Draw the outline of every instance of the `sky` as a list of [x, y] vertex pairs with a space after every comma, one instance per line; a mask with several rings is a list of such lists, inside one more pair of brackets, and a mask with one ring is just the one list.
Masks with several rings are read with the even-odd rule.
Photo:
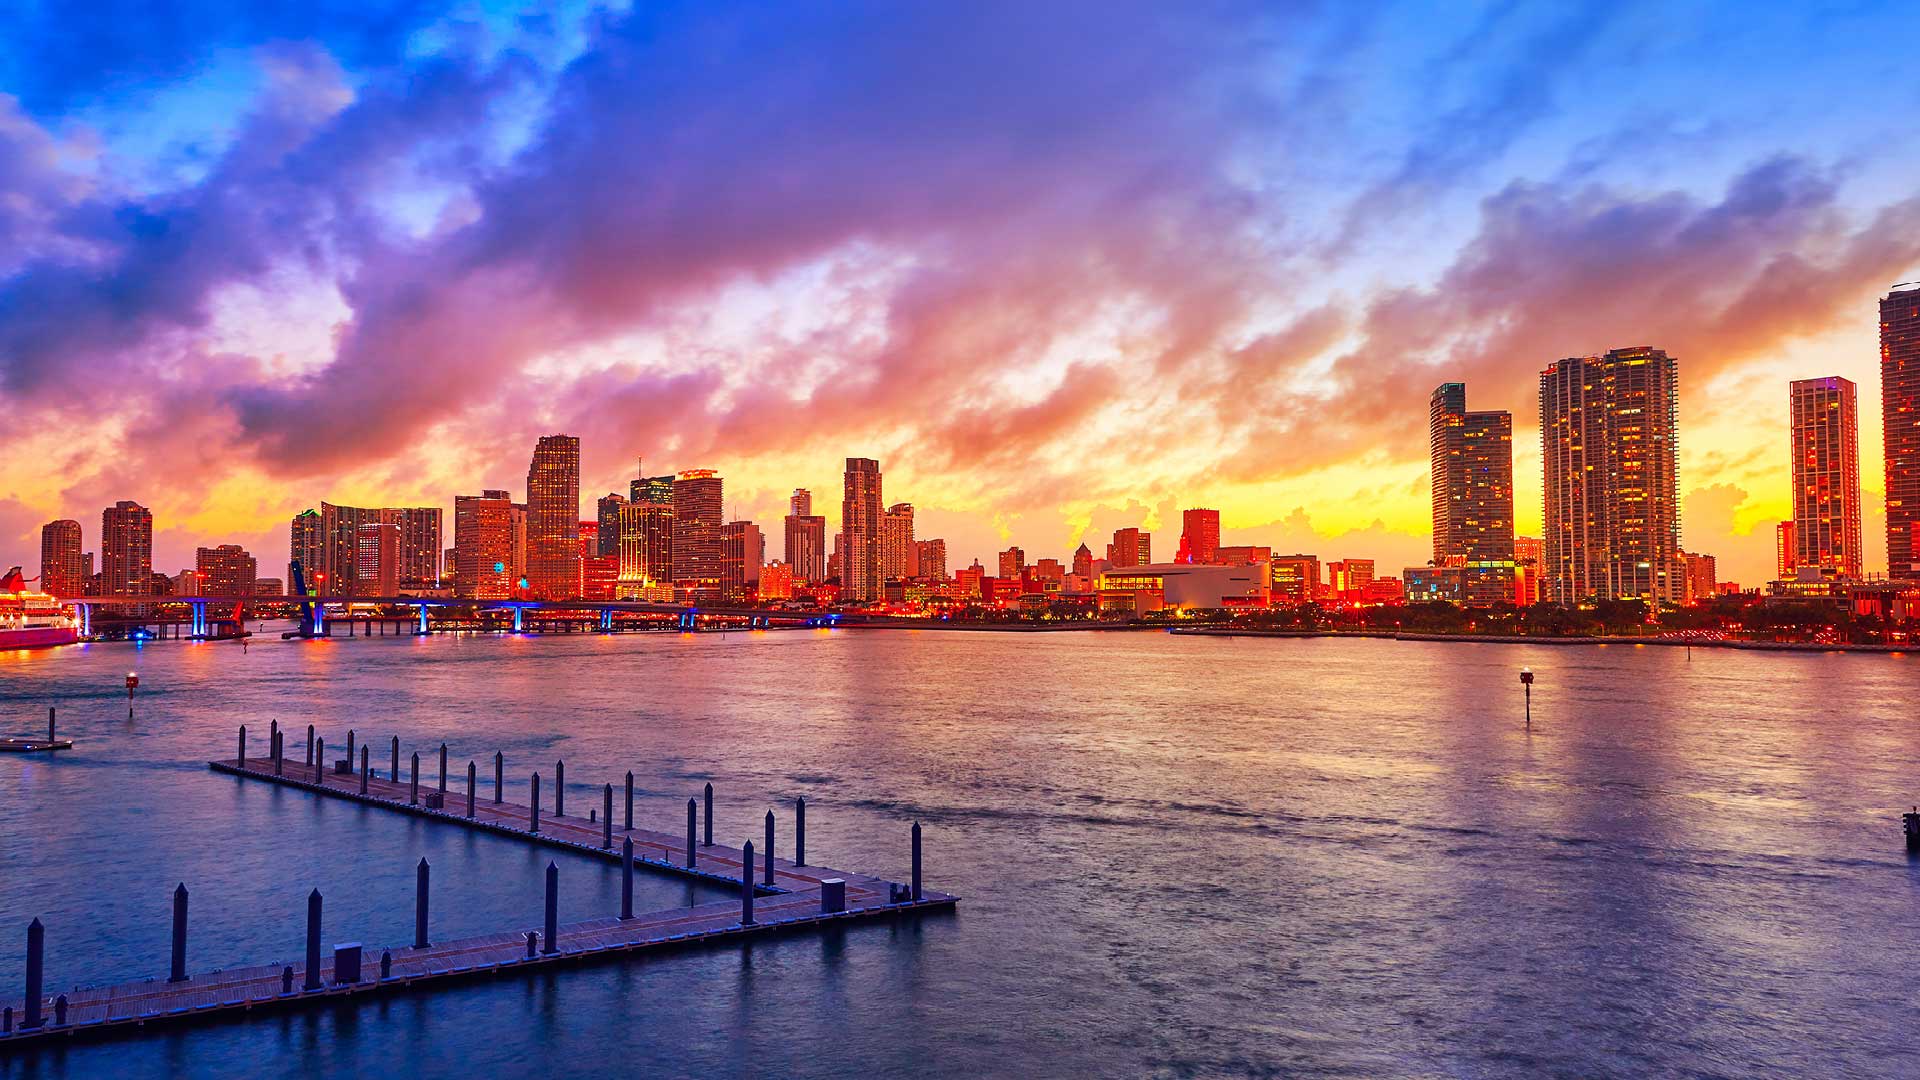
[[1772, 576], [1773, 527], [1788, 509], [1787, 382], [1837, 374], [1859, 383], [1868, 567], [1885, 569], [1875, 298], [1920, 273], [1920, 152], [1911, 133], [1920, 95], [1893, 3], [1187, 3], [479, 4], [408, 0], [262, 5], [230, 0], [0, 0], [0, 412], [0, 563], [37, 568], [40, 525], [71, 516], [95, 549], [102, 507], [129, 497], [154, 510], [156, 570], [188, 568], [199, 544], [241, 543], [278, 574], [293, 513], [319, 503], [451, 506], [454, 494], [523, 486], [533, 440], [554, 431], [582, 437], [584, 504], [645, 470], [720, 469], [732, 517], [758, 520], [774, 542], [789, 491], [804, 486], [836, 521], [844, 457], [879, 458], [888, 500], [915, 504], [920, 537], [945, 536], [952, 567], [1016, 542], [1035, 560], [1140, 524], [1171, 554], [1182, 506], [1218, 507], [1225, 542], [1418, 566], [1431, 554], [1425, 401], [1438, 382], [1464, 381], [1471, 408], [1513, 410], [1518, 529], [1536, 535], [1542, 516], [1536, 375], [1557, 358], [1645, 344], [1679, 357], [1683, 546], [1719, 557], [1722, 579], [1754, 585]]

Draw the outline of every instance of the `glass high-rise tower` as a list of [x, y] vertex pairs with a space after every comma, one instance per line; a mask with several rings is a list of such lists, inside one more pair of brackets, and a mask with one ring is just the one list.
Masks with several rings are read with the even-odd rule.
[[1898, 579], [1920, 579], [1920, 282], [1897, 284], [1880, 303], [1881, 374], [1885, 453], [1885, 490], [1889, 576]]
[[579, 438], [567, 435], [547, 435], [538, 439], [530, 464], [527, 482], [527, 534], [526, 577], [531, 596], [544, 599], [562, 599], [577, 596], [581, 587], [581, 554], [579, 546]]
[[1637, 347], [1557, 361], [1541, 373], [1539, 390], [1544, 481], [1543, 600], [1567, 605], [1590, 599], [1640, 599], [1678, 603], [1684, 599], [1684, 566], [1680, 555], [1677, 477], [1677, 361], [1660, 349]]
[[1857, 580], [1862, 574], [1860, 488], [1857, 437], [1857, 394], [1854, 382], [1838, 377], [1792, 381], [1790, 388], [1794, 566], [1820, 568], [1824, 574]]

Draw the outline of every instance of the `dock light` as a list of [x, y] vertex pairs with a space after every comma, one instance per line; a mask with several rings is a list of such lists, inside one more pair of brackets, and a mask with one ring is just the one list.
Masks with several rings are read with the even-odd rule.
[[1528, 668], [1523, 666], [1519, 674], [1519, 679], [1525, 692], [1526, 710], [1526, 728], [1530, 731], [1530, 706], [1531, 686], [1534, 681], [1534, 673]]

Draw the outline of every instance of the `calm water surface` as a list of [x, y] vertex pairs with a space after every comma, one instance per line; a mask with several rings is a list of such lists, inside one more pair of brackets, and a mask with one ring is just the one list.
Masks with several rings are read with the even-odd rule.
[[[429, 763], [445, 740], [457, 765], [504, 750], [512, 788], [562, 757], [579, 806], [632, 768], [643, 793], [636, 815], [671, 831], [704, 781], [718, 789], [718, 840], [758, 839], [763, 812], [776, 807], [785, 855], [795, 795], [809, 800], [809, 852], [826, 864], [904, 878], [911, 821], [926, 826], [928, 883], [966, 897], [958, 912], [467, 986], [0, 1058], [0, 1077], [339, 1075], [473, 1075], [1356, 1076], [1920, 1075], [1920, 868], [1901, 851], [1897, 813], [1920, 799], [1920, 658], [1308, 640], [826, 631], [758, 634], [434, 638], [87, 647], [0, 655], [0, 728], [34, 731], [52, 702], [80, 748], [55, 758], [0, 759], [0, 986], [19, 994], [28, 919], [48, 924], [48, 989], [164, 974], [172, 886], [190, 887], [195, 969], [299, 958], [308, 889], [326, 896], [327, 941], [407, 942], [415, 860], [433, 864], [438, 936], [537, 926], [545, 862], [561, 864], [563, 920], [618, 910], [618, 872], [597, 862], [212, 774], [204, 760], [231, 754], [235, 725], [316, 725], [333, 746], [354, 726], [381, 759], [390, 734]], [[642, 878], [642, 908], [677, 906], [722, 895], [670, 880]], [[1521, 729], [1517, 668], [1537, 670], [1533, 732]], [[128, 669], [142, 676], [131, 722], [120, 683]]]

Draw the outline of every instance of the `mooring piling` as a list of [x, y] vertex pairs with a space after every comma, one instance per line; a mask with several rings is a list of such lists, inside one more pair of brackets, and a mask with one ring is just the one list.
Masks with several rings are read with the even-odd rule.
[[549, 955], [558, 951], [558, 871], [557, 864], [551, 861], [546, 869], [545, 886], [545, 939], [543, 951]]
[[565, 788], [564, 771], [564, 762], [556, 760], [554, 784], [554, 817], [559, 818], [564, 817], [564, 792]]
[[497, 804], [503, 801], [503, 772], [504, 760], [502, 752], [497, 752], [494, 756], [494, 793], [493, 802]]
[[27, 935], [27, 948], [23, 1028], [28, 1029], [39, 1028], [44, 1022], [43, 1009], [44, 985], [44, 926], [36, 916], [29, 924]]
[[361, 759], [360, 764], [360, 784], [359, 793], [363, 796], [367, 794], [370, 775], [370, 761], [369, 748], [363, 744], [360, 748]]
[[712, 846], [713, 840], [714, 791], [712, 783], [706, 783], [704, 790], [704, 811], [705, 815], [703, 841], [706, 846]]
[[743, 844], [740, 885], [742, 911], [740, 921], [743, 926], [754, 925], [753, 904], [755, 894], [754, 879], [754, 846], [751, 840]]
[[537, 834], [539, 830], [540, 794], [540, 777], [537, 772], [531, 775], [531, 793], [529, 803], [529, 812], [530, 832]]
[[246, 735], [247, 737], [246, 725], [243, 724], [239, 726], [238, 737], [238, 750], [237, 759], [240, 767], [246, 768]]
[[477, 763], [470, 760], [467, 772], [467, 797], [466, 816], [471, 819], [475, 817], [475, 799], [477, 783]]
[[416, 866], [416, 898], [414, 948], [420, 949], [428, 947], [429, 890], [430, 870], [428, 861], [423, 856]]
[[409, 801], [411, 805], [417, 805], [419, 801], [419, 754], [415, 752], [411, 754], [410, 793]]
[[765, 863], [764, 876], [764, 883], [770, 886], [774, 884], [774, 840], [775, 820], [773, 811], [769, 809], [765, 816], [765, 830], [763, 855]]
[[188, 892], [181, 881], [173, 894], [173, 911], [169, 983], [187, 981], [186, 960], [186, 944], [188, 917]]
[[396, 734], [391, 740], [391, 779], [396, 783], [400, 783], [400, 753], [399, 740]]
[[303, 989], [309, 991], [321, 989], [323, 985], [320, 975], [322, 898], [316, 887], [309, 893], [306, 950], [306, 968]]
[[696, 866], [696, 850], [695, 846], [697, 827], [696, 823], [697, 809], [696, 799], [689, 798], [687, 804], [686, 865], [690, 869]]
[[911, 835], [911, 897], [917, 903], [922, 899], [922, 829], [917, 821], [912, 824]]
[[612, 849], [613, 816], [612, 812], [613, 790], [609, 783], [604, 785], [602, 818], [603, 832], [603, 848]]
[[795, 846], [794, 861], [797, 867], [805, 865], [805, 838], [806, 804], [804, 797], [799, 797], [796, 802], [795, 818], [796, 822], [795, 831]]
[[625, 777], [625, 802], [624, 829], [630, 832], [633, 828], [634, 774], [629, 770]]
[[315, 727], [312, 723], [307, 726], [307, 735], [305, 745], [306, 763], [310, 766], [313, 762], [313, 758], [315, 745]]
[[439, 781], [438, 790], [444, 796], [447, 789], [448, 761], [448, 746], [443, 742], [439, 748]]
[[622, 850], [622, 863], [623, 875], [621, 919], [631, 919], [633, 915], [633, 889], [635, 868], [632, 839], [623, 837]]

